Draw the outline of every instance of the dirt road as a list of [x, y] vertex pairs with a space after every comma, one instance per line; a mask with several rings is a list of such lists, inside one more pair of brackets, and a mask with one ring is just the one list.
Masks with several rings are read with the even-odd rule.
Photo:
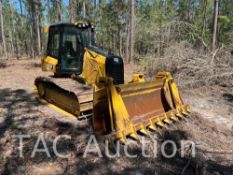
[[[196, 157], [190, 158], [186, 155], [183, 159], [178, 152], [176, 156], [170, 159], [164, 158], [160, 153], [155, 157], [146, 158], [142, 156], [138, 147], [129, 149], [138, 155], [136, 158], [130, 158], [124, 155], [116, 158], [110, 158], [106, 156], [98, 157], [95, 153], [89, 154], [84, 158], [85, 147], [92, 133], [92, 127], [88, 125], [89, 121], [78, 121], [68, 117], [52, 109], [36, 100], [33, 88], [33, 83], [35, 78], [40, 75], [48, 76], [50, 74], [41, 72], [39, 63], [39, 59], [35, 60], [16, 60], [0, 61], [0, 174], [39, 174], [43, 175], [56, 174], [159, 174], [167, 175], [182, 174], [208, 174], [210, 175], [215, 174], [232, 175], [233, 169], [233, 79], [224, 83], [210, 87], [201, 87], [193, 89], [182, 89], [184, 100], [191, 105], [193, 111], [192, 118], [180, 122], [171, 127], [167, 130], [162, 130], [154, 136], [160, 146], [167, 139], [175, 141], [180, 146], [179, 142], [182, 140], [192, 140], [196, 145]], [[37, 141], [38, 137], [42, 135], [49, 150], [50, 157], [46, 152], [37, 153], [33, 159], [32, 157], [33, 149]], [[69, 154], [68, 158], [57, 157], [53, 149], [54, 137], [65, 134], [71, 136], [71, 139], [61, 138], [58, 147], [59, 153], [64, 154]], [[19, 145], [19, 140], [16, 135], [28, 135], [24, 140], [23, 154], [20, 158]], [[97, 137], [100, 143], [100, 150], [104, 151], [103, 138]], [[133, 72], [128, 65], [126, 71], [127, 76]], [[38, 146], [43, 149], [43, 144]]]

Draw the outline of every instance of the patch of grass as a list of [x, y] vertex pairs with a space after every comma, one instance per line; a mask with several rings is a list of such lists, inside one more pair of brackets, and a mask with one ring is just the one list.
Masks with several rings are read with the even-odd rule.
[[4, 160], [4, 158], [2, 154], [0, 154], [0, 162], [3, 162]]
[[0, 63], [0, 68], [6, 68], [6, 64], [1, 62]]
[[17, 124], [13, 123], [10, 125], [10, 129], [17, 129], [18, 128]]

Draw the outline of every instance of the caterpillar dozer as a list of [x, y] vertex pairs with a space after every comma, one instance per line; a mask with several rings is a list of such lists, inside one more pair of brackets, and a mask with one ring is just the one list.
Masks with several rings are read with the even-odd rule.
[[164, 127], [189, 115], [191, 108], [183, 103], [176, 85], [170, 73], [168, 72], [159, 72], [152, 81], [146, 82], [142, 74], [135, 74], [130, 82], [124, 82], [124, 66], [123, 59], [118, 56], [111, 55], [97, 47], [95, 43], [95, 31], [94, 26], [89, 23], [82, 22], [78, 22], [73, 24], [67, 24], [63, 23], [50, 26], [48, 30], [49, 36], [46, 56], [42, 57], [41, 71], [49, 71], [53, 73], [53, 76], [36, 78], [35, 83], [39, 96], [47, 101], [76, 116], [81, 119], [91, 116], [93, 127], [96, 133], [103, 134], [107, 134], [120, 141], [125, 143], [127, 136], [137, 140], [139, 139], [138, 133], [148, 135], [148, 130], [152, 131], [156, 131], [158, 127]]

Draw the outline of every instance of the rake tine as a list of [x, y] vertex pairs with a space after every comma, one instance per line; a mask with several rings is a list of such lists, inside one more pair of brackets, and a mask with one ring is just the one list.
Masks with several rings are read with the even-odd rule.
[[166, 127], [165, 126], [164, 123], [160, 120], [155, 123], [162, 128]]
[[188, 113], [191, 113], [191, 110], [189, 106], [188, 106], [186, 110], [187, 110]]
[[154, 123], [152, 122], [150, 122], [150, 125], [148, 127], [151, 131], [156, 132], [157, 130], [157, 129]]
[[153, 132], [157, 132], [157, 129], [153, 127], [149, 126], [148, 129], [149, 130]]
[[139, 136], [135, 133], [131, 133], [129, 136], [129, 137], [138, 142], [140, 142], [140, 140]]
[[116, 139], [120, 141], [120, 144], [121, 142], [124, 146], [126, 143], [126, 135], [123, 133], [121, 133]]
[[164, 118], [164, 122], [169, 125], [173, 123], [172, 122], [170, 119], [166, 118], [165, 120]]
[[176, 122], [180, 120], [176, 117], [174, 116], [173, 116], [171, 116], [171, 119]]
[[147, 130], [143, 128], [138, 131], [145, 136], [149, 137], [147, 136], [149, 136]]
[[188, 113], [184, 111], [181, 113], [185, 116], [189, 116], [189, 113]]
[[176, 116], [181, 119], [185, 118], [184, 117], [184, 116], [178, 113], [177, 112]]
[[126, 145], [126, 139], [122, 138], [121, 138], [117, 140], [119, 140], [119, 141], [122, 145]]

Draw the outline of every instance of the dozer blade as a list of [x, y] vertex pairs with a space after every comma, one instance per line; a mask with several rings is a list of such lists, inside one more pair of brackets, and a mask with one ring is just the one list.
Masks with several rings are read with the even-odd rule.
[[82, 118], [88, 117], [92, 115], [93, 103], [93, 92], [90, 87], [90, 89], [85, 89], [83, 85], [75, 83], [72, 83], [72, 81], [76, 81], [71, 79], [66, 79], [63, 83], [57, 84], [51, 78], [39, 77], [35, 79], [35, 85], [37, 89], [39, 97], [67, 112], [75, 116], [79, 119], [84, 119]]
[[121, 85], [114, 86], [111, 78], [101, 78], [95, 87], [94, 94], [94, 99], [93, 122], [94, 128], [97, 133], [113, 134], [116, 139], [124, 141], [126, 137], [131, 136], [138, 137], [134, 134], [140, 132], [146, 135], [145, 128], [156, 132], [156, 126], [161, 127], [166, 127], [166, 125], [172, 124], [174, 120], [178, 121], [177, 115], [181, 116], [185, 113], [189, 113], [190, 111], [189, 106], [184, 105], [173, 79], [169, 72], [161, 72], [156, 75], [155, 80], [148, 82], [137, 82]]

